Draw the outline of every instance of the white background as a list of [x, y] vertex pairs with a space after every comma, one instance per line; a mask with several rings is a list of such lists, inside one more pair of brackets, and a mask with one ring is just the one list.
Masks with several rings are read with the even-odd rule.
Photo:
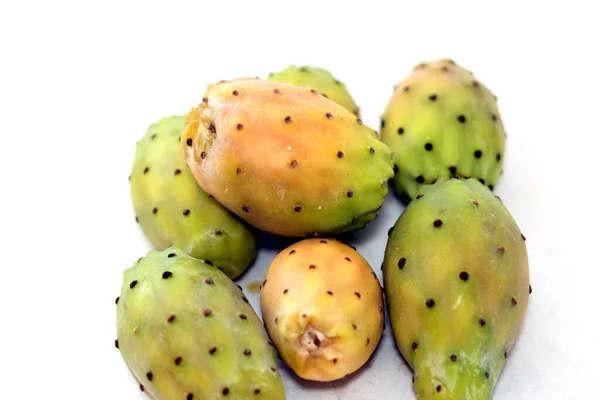
[[[361, 108], [364, 122], [376, 128], [393, 86], [419, 62], [448, 56], [475, 73], [497, 96], [508, 135], [504, 174], [496, 189], [527, 237], [533, 293], [522, 333], [496, 387], [494, 399], [600, 399], [598, 308], [600, 225], [597, 196], [600, 122], [600, 66], [598, 62], [598, 22], [590, 2], [568, 1], [559, 6], [544, 2], [394, 2], [394, 6], [373, 0], [361, 3], [248, 1], [236, 4], [223, 1], [168, 2], [92, 1], [1, 2], [0, 8], [0, 225], [3, 246], [0, 256], [0, 399], [143, 399], [114, 346], [116, 314], [114, 299], [119, 294], [123, 270], [150, 249], [134, 221], [127, 180], [137, 142], [148, 125], [171, 113], [184, 113], [201, 101], [206, 84], [242, 76], [263, 76], [294, 63], [325, 67], [346, 84]], [[414, 399], [409, 369], [393, 346], [389, 327], [374, 358], [353, 378], [334, 384], [307, 385], [284, 371], [289, 399]], [[380, 270], [387, 231], [403, 208], [390, 197], [377, 223], [357, 235], [354, 243], [381, 277]], [[241, 285], [260, 278], [275, 251], [262, 251], [251, 275], [245, 277]], [[259, 305], [257, 295], [248, 293], [253, 305]]]

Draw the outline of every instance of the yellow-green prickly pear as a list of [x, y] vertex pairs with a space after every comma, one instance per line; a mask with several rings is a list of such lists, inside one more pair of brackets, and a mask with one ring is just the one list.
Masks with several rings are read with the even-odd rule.
[[278, 254], [269, 267], [261, 289], [261, 304], [263, 319], [269, 334], [282, 359], [302, 378], [317, 381], [332, 381], [343, 377], [357, 370], [365, 364], [379, 343], [384, 325], [383, 295], [380, 284], [375, 274], [365, 259], [351, 247], [335, 239], [305, 239], [290, 246]]
[[145, 235], [157, 251], [172, 246], [178, 247], [192, 256], [213, 264], [224, 271], [232, 279], [242, 274], [249, 266], [255, 257], [258, 250], [256, 232], [239, 218], [230, 212], [200, 188], [187, 166], [180, 142], [181, 132], [184, 126], [185, 115], [175, 115], [161, 119], [150, 126], [142, 139], [138, 142], [130, 177], [130, 192], [136, 219]]
[[388, 192], [387, 181], [393, 174], [390, 149], [376, 138], [376, 134], [345, 108], [312, 90], [292, 85], [257, 79], [242, 78], [209, 85], [201, 104], [188, 114], [182, 137], [188, 164], [200, 186], [230, 210], [259, 229], [284, 236], [300, 237], [316, 234], [332, 234], [358, 230], [376, 217]]
[[393, 150], [396, 173], [392, 182], [395, 190], [406, 204], [418, 193], [419, 185], [431, 183], [440, 178], [457, 176], [477, 179], [492, 190], [501, 175], [505, 146], [505, 132], [495, 98], [488, 88], [471, 73], [451, 60], [442, 59], [417, 65], [411, 74], [398, 84], [384, 111], [381, 122], [381, 140]]
[[142, 389], [150, 398], [158, 400], [214, 400], [224, 398], [242, 400], [253, 398], [276, 400], [285, 400], [284, 387], [276, 366], [275, 355], [263, 325], [239, 287], [220, 270], [188, 255], [179, 249], [171, 247], [160, 252], [152, 250], [124, 272], [121, 294], [117, 301], [117, 346], [125, 362]]
[[345, 85], [333, 76], [330, 71], [322, 68], [307, 66], [299, 66], [291, 65], [283, 70], [276, 73], [269, 74], [268, 80], [276, 82], [286, 83], [310, 89], [314, 89], [321, 94], [344, 107], [358, 117], [360, 116], [359, 108], [356, 104]]
[[493, 389], [522, 326], [529, 300], [529, 268], [524, 236], [506, 207], [490, 190], [474, 179], [453, 179], [443, 178], [434, 184], [421, 186], [421, 191], [402, 213], [390, 233], [384, 257], [384, 285], [389, 315], [396, 341], [403, 355], [414, 371], [414, 386], [418, 399], [486, 400], [491, 398]]

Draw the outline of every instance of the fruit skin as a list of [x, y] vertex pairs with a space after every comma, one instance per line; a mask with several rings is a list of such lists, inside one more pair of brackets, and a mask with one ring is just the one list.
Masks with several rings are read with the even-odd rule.
[[230, 278], [234, 279], [243, 273], [255, 258], [258, 250], [258, 242], [255, 230], [231, 213], [200, 188], [187, 166], [181, 146], [180, 136], [185, 122], [185, 115], [174, 115], [162, 119], [150, 126], [142, 139], [138, 142], [130, 178], [130, 194], [137, 221], [146, 237], [157, 250], [163, 250], [171, 245], [179, 248], [194, 257], [206, 260], [223, 270]]
[[366, 260], [352, 248], [334, 239], [313, 239], [301, 240], [280, 252], [269, 267], [261, 289], [261, 309], [266, 328], [282, 359], [302, 378], [317, 381], [332, 381], [343, 377], [357, 370], [366, 363], [378, 344], [384, 327], [384, 314], [382, 289], [376, 276]]
[[529, 300], [529, 268], [525, 240], [512, 216], [500, 200], [475, 179], [443, 179], [432, 185], [424, 185], [419, 195], [408, 205], [391, 230], [384, 257], [384, 284], [389, 315], [396, 341], [403, 355], [413, 369], [415, 378], [414, 385], [418, 399], [490, 399], [495, 385], [522, 326]]
[[225, 390], [231, 399], [255, 398], [255, 390], [259, 389], [260, 398], [273, 399], [285, 399], [282, 381], [276, 369], [276, 361], [264, 327], [238, 286], [220, 270], [186, 254], [182, 250], [171, 247], [161, 252], [153, 250], [124, 272], [121, 294], [117, 301], [117, 329], [118, 347], [126, 364], [149, 397], [161, 400], [204, 399], [221, 399]]
[[396, 86], [382, 116], [381, 139], [394, 151], [394, 163], [397, 169], [393, 182], [394, 189], [406, 205], [417, 194], [421, 183], [431, 183], [440, 178], [456, 176], [479, 179], [492, 190], [497, 183], [502, 171], [505, 147], [505, 132], [495, 97], [486, 86], [474, 77], [472, 73], [447, 58], [417, 65], [411, 74]]
[[289, 84], [246, 78], [240, 78], [208, 86], [202, 103], [188, 114], [182, 137], [188, 164], [200, 186], [226, 207], [252, 225], [264, 231], [291, 237], [348, 232], [358, 230], [375, 218], [388, 192], [387, 181], [393, 174], [390, 149], [376, 138], [376, 133], [344, 108], [314, 91]]
[[344, 107], [358, 117], [360, 116], [360, 111], [345, 85], [334, 77], [330, 71], [322, 68], [307, 66], [299, 66], [291, 65], [286, 68], [276, 73], [269, 74], [268, 79], [270, 81], [290, 84], [306, 88], [315, 90], [328, 98]]

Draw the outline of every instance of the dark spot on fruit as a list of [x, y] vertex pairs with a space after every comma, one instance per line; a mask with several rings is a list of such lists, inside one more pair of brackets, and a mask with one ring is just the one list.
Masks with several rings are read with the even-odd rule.
[[423, 197], [425, 195], [421, 193], [417, 195], [416, 198], [417, 199], [419, 199]]
[[298, 165], [298, 161], [296, 160], [292, 160], [290, 163], [291, 168], [296, 168]]
[[488, 371], [486, 371], [485, 374], [485, 378], [488, 379], [489, 379], [490, 375]]
[[349, 257], [345, 257], [345, 260], [349, 262], [351, 262], [351, 259]]
[[150, 381], [152, 381], [153, 377], [153, 376], [152, 372], [147, 372], [146, 374], [146, 378]]
[[250, 303], [249, 302], [246, 296], [244, 294], [241, 299], [246, 303]]
[[243, 354], [246, 356], [250, 356], [251, 354], [251, 350], [247, 349], [245, 349]]
[[504, 353], [504, 358], [507, 358], [508, 357], [508, 353], [506, 350]]
[[243, 124], [239, 123], [236, 125], [237, 129], [238, 130], [242, 130], [244, 128]]
[[243, 320], [246, 320], [247, 318], [246, 314], [243, 314], [243, 313], [239, 315], [239, 318]]
[[480, 317], [478, 323], [479, 321], [479, 325], [483, 327], [486, 325], [486, 320], [482, 317]]
[[452, 175], [456, 175], [457, 170], [455, 166], [451, 166], [450, 165], [449, 170]]
[[259, 388], [255, 388], [257, 389], [254, 389], [254, 394], [257, 395], [261, 393], [261, 390]]
[[479, 206], [479, 202], [477, 200], [473, 200], [472, 203], [473, 205], [478, 206]]
[[120, 298], [121, 297], [117, 297], [115, 301], [115, 304], [117, 304], [117, 306]]
[[408, 92], [410, 90], [410, 86], [406, 86], [403, 88], [403, 92]]
[[453, 353], [450, 357], [450, 359], [452, 362], [456, 362], [457, 358], [458, 357], [454, 354]]
[[288, 293], [289, 290], [287, 289], [286, 288], [283, 292], [284, 295]]
[[182, 358], [183, 357], [179, 356], [175, 358], [174, 361], [175, 365], [177, 365], [177, 366], [181, 364], [182, 360]]
[[313, 94], [317, 94], [317, 91], [313, 89], [311, 89], [311, 91]]
[[422, 176], [418, 176], [417, 175], [416, 180], [419, 183], [423, 183], [424, 181], [424, 177]]
[[398, 128], [397, 132], [399, 135], [403, 135], [404, 133], [404, 129], [405, 128], [402, 127]]
[[333, 358], [332, 362], [335, 364], [337, 364], [338, 360], [337, 358]]
[[205, 281], [205, 283], [210, 285], [214, 284], [214, 280], [211, 278], [206, 278]]
[[152, 210], [153, 215], [154, 214], [157, 214], [158, 210], [155, 206]]
[[469, 273], [465, 271], [461, 271], [463, 272], [460, 272], [459, 276], [461, 280], [466, 281], [469, 279]]
[[465, 123], [466, 121], [466, 119], [464, 115], [459, 115], [461, 116], [457, 116], [459, 117], [457, 118], [460, 123]]
[[485, 180], [481, 178], [478, 179], [478, 180], [481, 184], [485, 184]]
[[354, 330], [357, 330], [357, 325], [356, 324], [352, 324]]
[[429, 100], [434, 101], [437, 99], [437, 95], [435, 94], [433, 94], [429, 96]]
[[436, 302], [432, 299], [428, 299], [426, 302], [426, 306], [429, 308], [430, 308], [434, 307], [435, 303]]
[[133, 280], [130, 284], [129, 287], [132, 289], [136, 286], [138, 282], [137, 280]]
[[411, 347], [413, 351], [416, 351], [418, 348], [418, 344], [415, 342], [413, 342]]
[[316, 266], [315, 265], [311, 265], [310, 264], [309, 269], [316, 269]]
[[290, 116], [286, 116], [284, 119], [285, 123], [290, 123], [292, 122], [292, 118]]
[[119, 349], [119, 343], [117, 338], [114, 343], [116, 348]]
[[424, 147], [425, 147], [425, 150], [430, 151], [434, 148], [433, 147], [431, 143], [426, 143]]
[[435, 221], [434, 219], [433, 226], [435, 227], [439, 227], [443, 224], [442, 220], [438, 219], [436, 219]]
[[526, 241], [526, 237], [521, 233], [521, 237], [523, 241]]
[[250, 207], [249, 207], [246, 205], [242, 205], [242, 210], [245, 212], [249, 213], [251, 211]]
[[512, 305], [515, 306], [519, 303], [518, 302], [516, 298], [514, 296], [511, 300]]
[[193, 400], [194, 396], [194, 394], [190, 393], [188, 393], [186, 397], [186, 400]]
[[326, 115], [327, 119], [331, 119], [329, 120], [333, 119], [333, 115], [331, 113], [327, 112]]
[[278, 318], [277, 316], [274, 320], [274, 323], [277, 324], [278, 322]]
[[168, 258], [176, 257], [178, 255], [175, 253], [169, 253], [168, 256]]
[[370, 147], [369, 150], [370, 154], [374, 154], [375, 153], [375, 149], [372, 147]]
[[301, 212], [303, 209], [303, 205], [297, 205], [295, 206], [294, 207], [294, 211], [297, 212]]
[[147, 174], [149, 171], [149, 167], [145, 167], [145, 169], [143, 171], [144, 174]]
[[478, 159], [481, 158], [482, 154], [483, 153], [479, 150], [476, 150], [474, 153], [474, 157]]
[[403, 257], [399, 259], [398, 264], [399, 269], [403, 269], [405, 265], [406, 261], [407, 260]]
[[274, 93], [277, 94], [281, 93], [280, 92], [280, 90], [278, 89], [274, 89]]
[[369, 346], [370, 342], [370, 338], [367, 338], [366, 341], [366, 345]]
[[338, 151], [337, 153], [337, 157], [340, 158], [340, 159], [344, 157], [344, 153], [342, 151]]
[[137, 215], [135, 218], [135, 221], [139, 223], [139, 218]]
[[359, 298], [360, 300], [361, 296], [359, 292], [354, 292], [354, 293], [357, 297], [358, 298]]
[[488, 185], [488, 188], [491, 190], [495, 189], [494, 188], [494, 186], [492, 185]]
[[359, 217], [357, 216], [353, 216], [352, 220], [352, 224], [355, 224], [358, 220]]
[[216, 133], [216, 127], [212, 124], [210, 124], [208, 129], [210, 129], [208, 130], [212, 133]]
[[493, 113], [491, 117], [493, 121], [497, 121], [497, 116], [494, 114]]
[[170, 323], [172, 323], [175, 319], [176, 318], [175, 315], [171, 315], [169, 316], [167, 321]]
[[242, 168], [238, 167], [236, 169], [236, 173], [237, 175], [241, 175], [243, 171]]
[[328, 296], [329, 295], [333, 295], [333, 292], [331, 291], [327, 291]]
[[354, 193], [355, 192], [351, 189], [350, 189], [346, 192], [346, 196], [349, 198], [353, 197]]
[[183, 213], [184, 216], [188, 216], [190, 214], [190, 210], [189, 209], [185, 209], [183, 212]]
[[328, 95], [324, 93], [321, 95], [326, 98], [328, 98]]
[[476, 81], [473, 81], [472, 84], [473, 87], [478, 87], [479, 85], [480, 84]]
[[[437, 385], [436, 390], [437, 392], [441, 392], [442, 388], [442, 387], [441, 385]], [[447, 71], [447, 68], [446, 67], [441, 68], [443, 69], [446, 68]]]
[[208, 308], [206, 309], [204, 309], [203, 314], [206, 317], [210, 316], [212, 314], [212, 310]]
[[269, 368], [271, 369], [271, 371], [275, 372], [278, 370], [274, 367]]
[[325, 240], [320, 240], [320, 243], [322, 243], [326, 244], [328, 242]]
[[504, 253], [505, 251], [505, 247], [501, 245], [499, 246], [497, 247], [499, 248], [497, 248], [500, 253]]
[[533, 293], [532, 292], [532, 288], [530, 284], [529, 286], [529, 294]]
[[152, 136], [151, 134], [151, 140], [154, 140], [157, 136], [157, 134], [153, 134]]
[[208, 98], [207, 97], [203, 97], [202, 101], [206, 103], [208, 102]]
[[192, 146], [193, 141], [192, 140], [191, 138], [188, 138], [186, 141], [187, 146]]
[[235, 96], [236, 96], [240, 93], [236, 90], [235, 90], [231, 93]]
[[140, 391], [144, 392], [144, 390], [145, 390], [143, 385], [141, 384], [139, 385]]
[[362, 125], [363, 123], [361, 119], [360, 118], [356, 118], [358, 119], [356, 120], [359, 125]]
[[302, 318], [306, 318], [307, 316], [307, 314], [302, 314]]
[[222, 390], [222, 394], [226, 396], [227, 395], [229, 394], [229, 389], [227, 388], [225, 388]]

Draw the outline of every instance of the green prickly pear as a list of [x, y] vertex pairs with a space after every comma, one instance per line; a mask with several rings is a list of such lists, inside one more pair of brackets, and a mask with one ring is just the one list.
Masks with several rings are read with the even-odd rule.
[[379, 281], [366, 260], [351, 247], [333, 239], [313, 239], [301, 240], [280, 252], [269, 267], [261, 291], [261, 308], [266, 327], [274, 345], [285, 362], [302, 378], [317, 381], [333, 381], [354, 372], [365, 364], [379, 343], [384, 325], [383, 295]]
[[174, 115], [160, 120], [150, 126], [142, 139], [138, 142], [130, 178], [130, 192], [136, 219], [146, 237], [157, 250], [163, 250], [171, 245], [179, 248], [194, 257], [206, 260], [221, 269], [232, 279], [237, 277], [245, 271], [256, 256], [257, 250], [256, 232], [241, 220], [230, 212], [200, 188], [187, 166], [180, 142], [181, 132], [184, 126], [185, 116]]
[[529, 268], [525, 240], [512, 216], [500, 200], [476, 179], [453, 179], [443, 178], [431, 185], [425, 185], [400, 216], [390, 233], [384, 257], [384, 284], [389, 315], [396, 341], [403, 355], [414, 371], [414, 386], [418, 399], [482, 400], [491, 398], [494, 387], [522, 326], [529, 300]]
[[411, 74], [396, 86], [383, 114], [381, 124], [381, 140], [393, 150], [396, 170], [393, 186], [404, 202], [408, 203], [417, 193], [422, 184], [431, 183], [440, 178], [457, 176], [477, 179], [492, 190], [501, 175], [505, 146], [505, 132], [495, 98], [488, 88], [468, 71], [451, 60], [445, 59], [417, 65]]
[[330, 71], [322, 68], [303, 66], [300, 67], [292, 65], [276, 73], [269, 74], [268, 80], [282, 83], [286, 83], [306, 88], [315, 90], [321, 94], [344, 107], [358, 117], [360, 116], [360, 111], [345, 85], [333, 76]]
[[220, 270], [171, 246], [161, 252], [153, 250], [124, 272], [121, 294], [117, 301], [117, 346], [127, 366], [148, 396], [158, 400], [222, 399], [224, 395], [231, 399], [260, 398], [278, 400], [285, 399], [284, 388], [276, 366], [274, 351], [269, 344], [267, 334], [260, 320], [237, 285]]
[[188, 114], [182, 138], [189, 166], [200, 186], [231, 211], [259, 229], [284, 236], [300, 236], [353, 231], [361, 228], [376, 217], [388, 192], [387, 181], [393, 174], [390, 149], [378, 140], [374, 132], [343, 107], [312, 90], [292, 85], [257, 79], [241, 78], [208, 86], [202, 103]]

